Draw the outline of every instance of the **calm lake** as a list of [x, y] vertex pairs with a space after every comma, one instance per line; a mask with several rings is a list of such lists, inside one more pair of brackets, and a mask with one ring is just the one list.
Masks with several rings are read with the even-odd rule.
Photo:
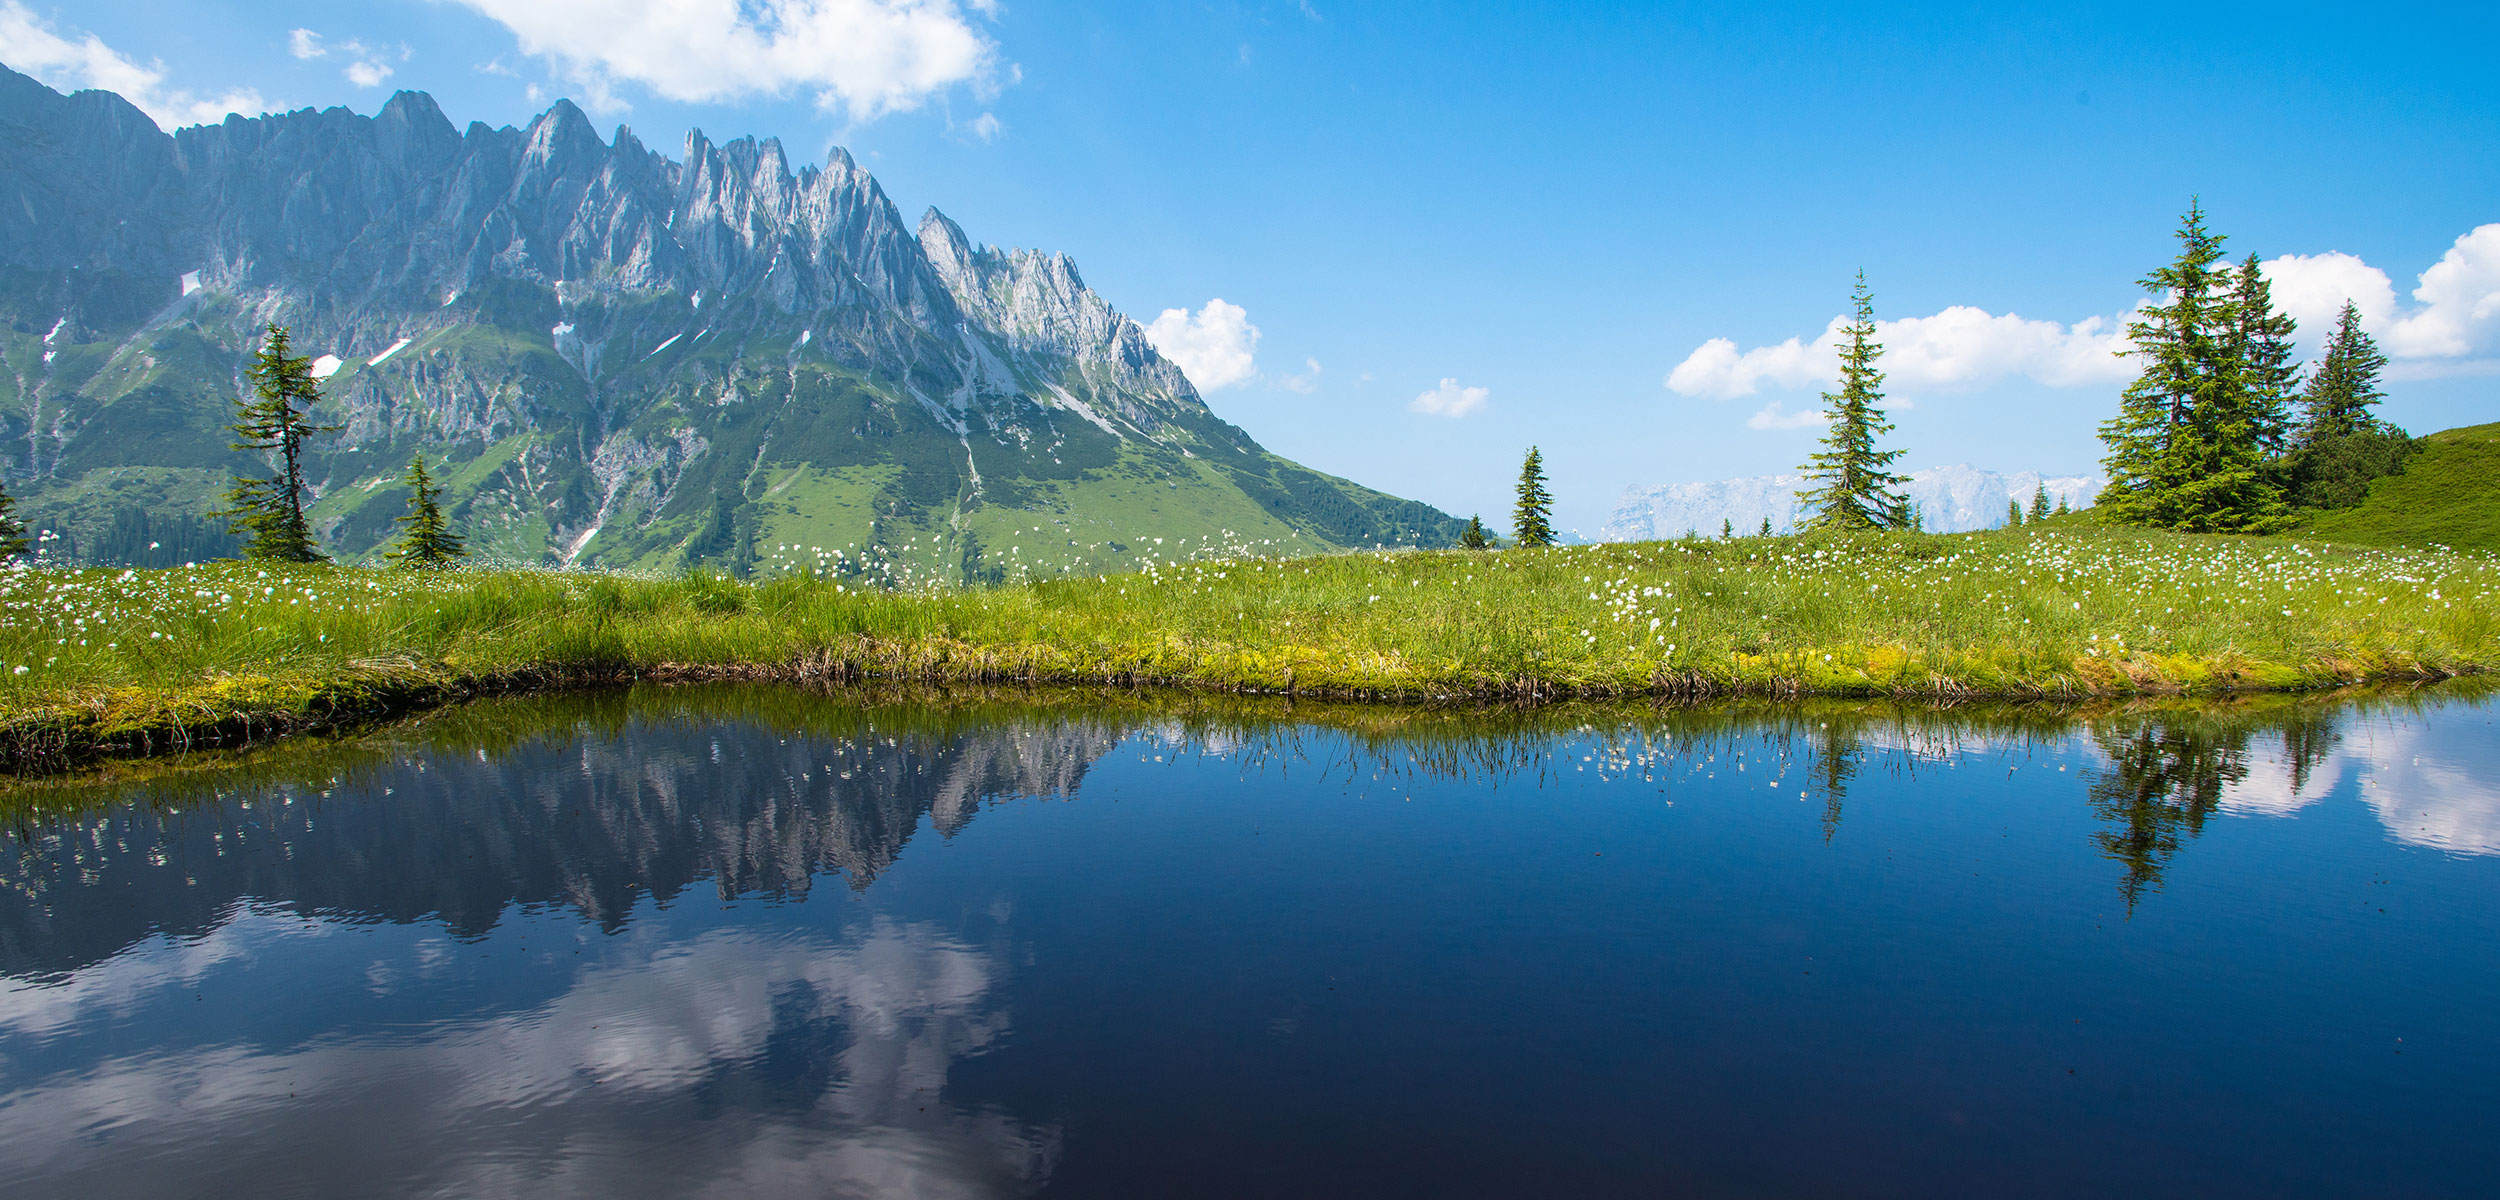
[[357, 738], [11, 793], [0, 870], [0, 1196], [1592, 1196], [2490, 1196], [2500, 1157], [2500, 701], [2457, 685], [2403, 694], [2079, 710], [1818, 704], [1460, 713], [1127, 695], [871, 697], [767, 687], [662, 687], [482, 702]]

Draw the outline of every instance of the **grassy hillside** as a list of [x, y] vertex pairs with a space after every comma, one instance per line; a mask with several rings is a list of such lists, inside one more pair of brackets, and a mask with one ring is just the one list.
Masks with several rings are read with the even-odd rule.
[[2366, 500], [2356, 508], [2326, 512], [2299, 524], [2295, 536], [2369, 545], [2443, 545], [2458, 549], [2500, 552], [2500, 422], [2431, 433], [2403, 473], [2372, 482]]
[[794, 574], [754, 585], [708, 576], [656, 579], [581, 572], [481, 571], [426, 578], [352, 567], [278, 571], [233, 564], [155, 571], [3, 571], [0, 587], [0, 762], [29, 766], [349, 720], [490, 689], [640, 677], [1158, 684], [1403, 700], [1790, 694], [2046, 697], [2325, 687], [2368, 678], [2422, 678], [2500, 668], [2500, 560], [2477, 555], [2111, 529], [2022, 529], [1959, 535], [1885, 534], [1623, 544], [1541, 550], [1397, 552], [1290, 558], [1141, 547], [1143, 570], [1091, 578], [1026, 577], [980, 590], [870, 591], [832, 575]]

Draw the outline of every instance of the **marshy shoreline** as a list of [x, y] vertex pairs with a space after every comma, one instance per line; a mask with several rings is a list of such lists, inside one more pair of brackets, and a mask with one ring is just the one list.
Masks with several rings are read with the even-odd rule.
[[747, 582], [700, 574], [664, 579], [527, 570], [426, 573], [229, 563], [163, 570], [14, 570], [0, 576], [0, 775], [50, 776], [100, 762], [345, 730], [484, 695], [654, 682], [765, 681], [824, 687], [1166, 689], [1381, 704], [1534, 706], [1563, 701], [1695, 702], [1726, 698], [1872, 697], [1941, 705], [1977, 700], [2050, 701], [2316, 690], [2487, 673], [2500, 665], [2500, 562], [2481, 555], [2081, 527], [1955, 535], [1902, 534], [1697, 540], [1493, 552], [1435, 551], [1276, 559], [1214, 555], [1107, 576], [1024, 580], [984, 589], [900, 593], [816, 575]]

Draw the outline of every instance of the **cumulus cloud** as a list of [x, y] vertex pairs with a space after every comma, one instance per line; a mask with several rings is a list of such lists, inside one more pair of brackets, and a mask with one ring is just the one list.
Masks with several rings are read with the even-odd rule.
[[78, 39], [60, 33], [16, 0], [0, 0], [0, 60], [48, 85], [64, 91], [89, 88], [115, 91], [165, 129], [220, 121], [229, 113], [259, 114], [269, 107], [256, 91], [238, 88], [210, 98], [165, 85], [166, 72], [161, 62], [137, 63], [91, 34]]
[[984, 142], [994, 141], [1003, 130], [1002, 122], [992, 113], [986, 111], [967, 123], [967, 128], [975, 137]]
[[1215, 297], [1195, 314], [1180, 308], [1163, 310], [1143, 331], [1158, 353], [1175, 363], [1202, 393], [1244, 383], [1256, 375], [1255, 350], [1261, 334], [1242, 308]]
[[[812, 90], [819, 107], [859, 121], [914, 107], [957, 84], [983, 88], [994, 77], [997, 47], [954, 0], [505, 0], [458, 0], [511, 30], [524, 52], [547, 59], [599, 107], [623, 107], [614, 92], [617, 82], [638, 83], [673, 101], [708, 102]], [[971, 8], [986, 18], [995, 8], [976, 2]]]
[[[326, 58], [334, 52], [349, 60], [341, 75], [357, 86], [369, 88], [379, 86], [396, 72], [385, 60], [389, 52], [354, 39], [333, 45], [317, 32], [306, 28], [297, 28], [290, 32], [289, 51], [299, 61]], [[410, 53], [403, 45], [398, 50], [398, 57], [404, 60]]]
[[2400, 301], [2388, 274], [2344, 252], [2282, 256], [2262, 264], [2279, 307], [2299, 321], [2301, 341], [2314, 348], [2331, 328], [2347, 299], [2357, 305], [2364, 327], [2399, 365], [2422, 375], [2483, 368], [2480, 359], [2500, 353], [2500, 223], [2485, 224], [2459, 237], [2438, 262], [2418, 274], [2409, 304]]
[[[2300, 324], [2299, 340], [2313, 357], [2347, 299], [2358, 305], [2363, 325], [2391, 358], [2395, 377], [2500, 373], [2500, 223], [2483, 225], [2458, 238], [2438, 262], [2421, 272], [2406, 302], [2385, 272], [2346, 252], [2284, 255], [2261, 263], [2278, 306]], [[1887, 385], [1897, 393], [1969, 391], [2021, 376], [2050, 387], [2107, 386], [2126, 382], [2138, 368], [2119, 355], [2130, 347], [2126, 327], [2133, 313], [2089, 317], [2070, 325], [1955, 305], [1930, 316], [1877, 321]], [[1766, 390], [1816, 390], [1835, 384], [1845, 318], [1833, 317], [1819, 336], [1744, 349], [1728, 337], [1709, 338], [1666, 375], [1665, 387], [1681, 395], [1734, 399]], [[1754, 415], [1754, 428], [1785, 428], [1797, 420], [1770, 407]]]
[[[2091, 317], [2070, 326], [2008, 314], [1996, 315], [1972, 306], [1951, 306], [1931, 316], [1877, 321], [1877, 340], [1885, 346], [1882, 362], [1888, 386], [1897, 391], [1955, 392], [1984, 387], [2018, 374], [2059, 387], [2124, 381], [2132, 372], [2116, 354], [2127, 347], [2124, 318]], [[1767, 387], [1796, 390], [1834, 386], [1847, 318], [1834, 317], [1812, 343], [1793, 337], [1781, 343], [1742, 350], [1730, 339], [1713, 337], [1671, 370], [1664, 384], [1677, 394], [1726, 398], [1751, 395]]]
[[320, 34], [307, 28], [298, 28], [291, 31], [289, 45], [291, 54], [297, 59], [306, 60], [324, 57], [328, 52]]
[[1462, 387], [1456, 378], [1444, 377], [1435, 389], [1421, 393], [1408, 405], [1411, 410], [1432, 415], [1453, 418], [1464, 417], [1481, 409], [1489, 399], [1489, 390], [1483, 387]]

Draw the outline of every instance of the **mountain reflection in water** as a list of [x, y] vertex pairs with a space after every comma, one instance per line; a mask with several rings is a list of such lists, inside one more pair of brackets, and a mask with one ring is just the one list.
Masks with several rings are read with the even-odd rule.
[[[952, 842], [990, 804], [1079, 796], [1099, 770], [1383, 800], [1450, 786], [1505, 797], [1503, 815], [1597, 786], [1684, 804], [1759, 804], [1763, 829], [1797, 811], [1820, 846], [1845, 846], [1862, 811], [1897, 811], [1942, 779], [1998, 778], [2084, 822], [2065, 844], [2116, 886], [2119, 921], [2144, 910], [2219, 818], [2290, 816], [2339, 794], [2357, 797], [2394, 842], [2463, 856], [2500, 854], [2500, 789], [2480, 690], [2105, 707], [1936, 709], [1837, 703], [1474, 713], [1099, 695], [1039, 704], [999, 697], [861, 697], [769, 688], [655, 688], [486, 702], [348, 741], [280, 748], [192, 769], [124, 768], [125, 779], [20, 786], [0, 884], [0, 1190], [10, 1194], [1013, 1195], [1048, 1187], [1088, 1122], [1074, 1083], [1020, 1078], [1014, 1054], [1078, 1053], [1061, 1003], [1028, 1035], [1033, 1006], [1068, 993], [1054, 963], [1080, 949], [1019, 915], [1028, 903], [1066, 909], [1092, 886], [1142, 878], [1184, 897], [1194, 862], [1170, 822], [1216, 818], [1229, 802], [1168, 796], [1153, 835], [1131, 848], [1099, 847], [1055, 873], [1008, 842], [984, 844], [940, 893], [872, 903], [916, 836]], [[1252, 1043], [1301, 1031], [1307, 1004], [1259, 1022]], [[984, 879], [1056, 878], [1049, 896]], [[2471, 719], [2423, 720], [2443, 705]]]

